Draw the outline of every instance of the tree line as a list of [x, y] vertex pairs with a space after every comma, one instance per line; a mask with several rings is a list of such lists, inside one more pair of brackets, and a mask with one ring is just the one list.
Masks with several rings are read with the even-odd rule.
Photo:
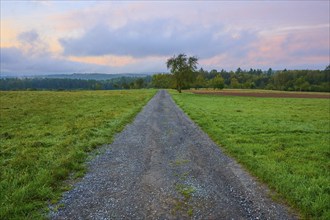
[[151, 85], [152, 76], [147, 76], [145, 77], [120, 77], [107, 80], [91, 80], [79, 79], [57, 78], [0, 78], [0, 90], [63, 90], [107, 90], [130, 89], [137, 89], [146, 88]]
[[285, 70], [275, 71], [270, 68], [266, 71], [259, 69], [254, 69], [244, 70], [239, 68], [235, 71], [227, 71], [223, 69], [219, 71], [215, 69], [208, 71], [201, 68], [197, 71], [198, 58], [194, 57], [189, 57], [184, 54], [179, 54], [168, 59], [166, 65], [171, 73], [159, 73], [151, 76], [137, 77], [132, 77], [126, 76], [104, 80], [68, 79], [70, 78], [0, 78], [0, 90], [99, 90], [131, 89], [152, 88], [177, 89], [180, 93], [182, 89], [197, 89], [206, 88], [221, 89], [225, 88], [238, 89], [262, 89], [273, 90], [296, 91], [330, 92], [330, 64], [323, 70]]
[[[200, 69], [189, 76], [187, 81], [183, 76], [181, 82], [180, 89], [188, 89], [192, 88], [197, 89], [205, 88], [220, 89], [226, 88], [239, 89], [262, 89], [273, 90], [296, 91], [330, 92], [330, 71], [328, 66], [328, 70], [292, 70], [272, 71], [274, 70], [263, 71], [259, 69], [241, 70], [240, 68], [235, 71], [215, 70], [208, 71]], [[94, 80], [72, 79], [40, 78], [0, 78], [0, 90], [107, 90], [130, 89], [153, 88], [177, 89], [177, 83], [174, 74], [160, 73], [151, 76], [141, 77], [121, 77], [108, 80]]]
[[[274, 71], [272, 70], [264, 71], [256, 69], [244, 70], [239, 69], [235, 71], [229, 71], [223, 70], [219, 71], [215, 70], [208, 71], [201, 69], [193, 74], [194, 79], [190, 82], [185, 84], [181, 89], [188, 89], [192, 88], [196, 89], [205, 88], [221, 89], [225, 88], [238, 89], [261, 89], [272, 90], [295, 91], [330, 92], [330, 70], [288, 70]], [[153, 87], [158, 88], [169, 88], [176, 89], [176, 84], [174, 75], [163, 73], [152, 76]]]
[[287, 70], [275, 71], [270, 68], [266, 72], [259, 69], [242, 70], [240, 67], [235, 71], [227, 71], [223, 69], [220, 72], [214, 69], [209, 72], [202, 69], [196, 70], [198, 58], [194, 57], [188, 57], [184, 54], [180, 54], [176, 57], [173, 57], [167, 60], [167, 66], [171, 71], [172, 74], [155, 74], [152, 78], [152, 86], [156, 88], [170, 88], [177, 89], [180, 93], [182, 89], [196, 88], [194, 89], [206, 88], [221, 89], [225, 88], [240, 89], [261, 89], [274, 90], [297, 91], [330, 92], [330, 64], [323, 70]]

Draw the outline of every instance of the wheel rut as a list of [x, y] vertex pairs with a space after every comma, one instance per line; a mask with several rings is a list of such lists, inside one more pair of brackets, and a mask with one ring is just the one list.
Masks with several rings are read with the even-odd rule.
[[221, 149], [197, 126], [179, 109], [166, 91], [162, 90], [157, 93], [137, 116], [133, 122], [117, 135], [113, 143], [107, 146], [105, 152], [97, 156], [88, 164], [89, 170], [83, 179], [75, 184], [73, 189], [64, 194], [58, 210], [50, 213], [50, 219], [295, 219], [296, 217], [289, 212], [287, 208], [269, 199], [267, 188], [258, 183], [233, 160], [222, 153]]

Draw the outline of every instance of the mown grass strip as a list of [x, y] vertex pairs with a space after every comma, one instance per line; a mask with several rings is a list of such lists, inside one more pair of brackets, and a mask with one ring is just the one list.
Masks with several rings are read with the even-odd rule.
[[181, 94], [172, 91], [171, 95], [179, 106], [217, 143], [222, 146], [225, 151], [236, 159], [255, 175], [274, 189], [293, 206], [299, 210], [304, 218], [321, 219], [330, 219], [330, 108], [330, 100], [326, 99], [261, 98], [247, 97], [229, 97], [209, 95], [201, 95], [185, 93]]
[[131, 121], [134, 117], [154, 94], [157, 90], [137, 90], [133, 91], [92, 91], [52, 92], [43, 91], [35, 92], [0, 92], [0, 136], [1, 140], [0, 153], [0, 219], [37, 219], [46, 218], [43, 214], [47, 213], [47, 203], [56, 201], [60, 195], [67, 187], [63, 182], [72, 173], [76, 176], [82, 175], [85, 170], [84, 163], [89, 152], [98, 146], [111, 142], [114, 134], [121, 131], [127, 123]]

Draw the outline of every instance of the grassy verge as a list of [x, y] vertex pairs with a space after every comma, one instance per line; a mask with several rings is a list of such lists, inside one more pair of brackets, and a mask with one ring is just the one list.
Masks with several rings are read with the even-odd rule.
[[181, 94], [172, 91], [171, 95], [179, 106], [217, 143], [222, 146], [226, 152], [234, 157], [256, 176], [273, 188], [293, 206], [299, 209], [304, 218], [321, 219], [330, 219], [330, 100], [326, 99], [261, 98], [247, 97], [229, 97], [209, 95], [201, 95], [185, 93]]
[[[211, 93], [220, 92], [226, 92], [231, 93], [229, 92], [238, 93], [260, 93], [267, 94], [271, 93], [280, 94], [320, 94], [325, 96], [329, 96], [329, 93], [325, 92], [314, 92], [296, 91], [286, 91], [274, 90], [256, 89], [229, 89], [215, 90], [212, 88], [203, 88], [199, 89], [191, 89], [189, 92], [194, 92], [194, 91], [199, 92], [207, 92]], [[187, 89], [185, 92], [187, 92], [189, 91]]]
[[43, 213], [47, 212], [47, 203], [55, 202], [66, 187], [63, 182], [71, 174], [78, 176], [83, 174], [85, 169], [84, 162], [89, 152], [98, 146], [111, 142], [114, 134], [122, 130], [125, 125], [130, 122], [133, 118], [156, 92], [155, 90], [138, 90], [134, 91], [88, 91], [66, 92], [0, 92], [0, 136], [1, 140], [0, 153], [0, 219], [37, 219], [44, 218]]

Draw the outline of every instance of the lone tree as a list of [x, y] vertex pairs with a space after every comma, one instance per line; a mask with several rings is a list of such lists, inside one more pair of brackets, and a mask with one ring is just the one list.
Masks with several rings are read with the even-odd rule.
[[194, 74], [195, 70], [197, 69], [198, 59], [199, 58], [193, 57], [188, 57], [184, 54], [179, 54], [177, 57], [173, 57], [168, 59], [166, 65], [167, 63], [167, 68], [170, 69], [172, 74], [174, 75], [176, 86], [177, 91], [180, 93], [183, 88], [189, 86], [189, 83], [193, 82]]

